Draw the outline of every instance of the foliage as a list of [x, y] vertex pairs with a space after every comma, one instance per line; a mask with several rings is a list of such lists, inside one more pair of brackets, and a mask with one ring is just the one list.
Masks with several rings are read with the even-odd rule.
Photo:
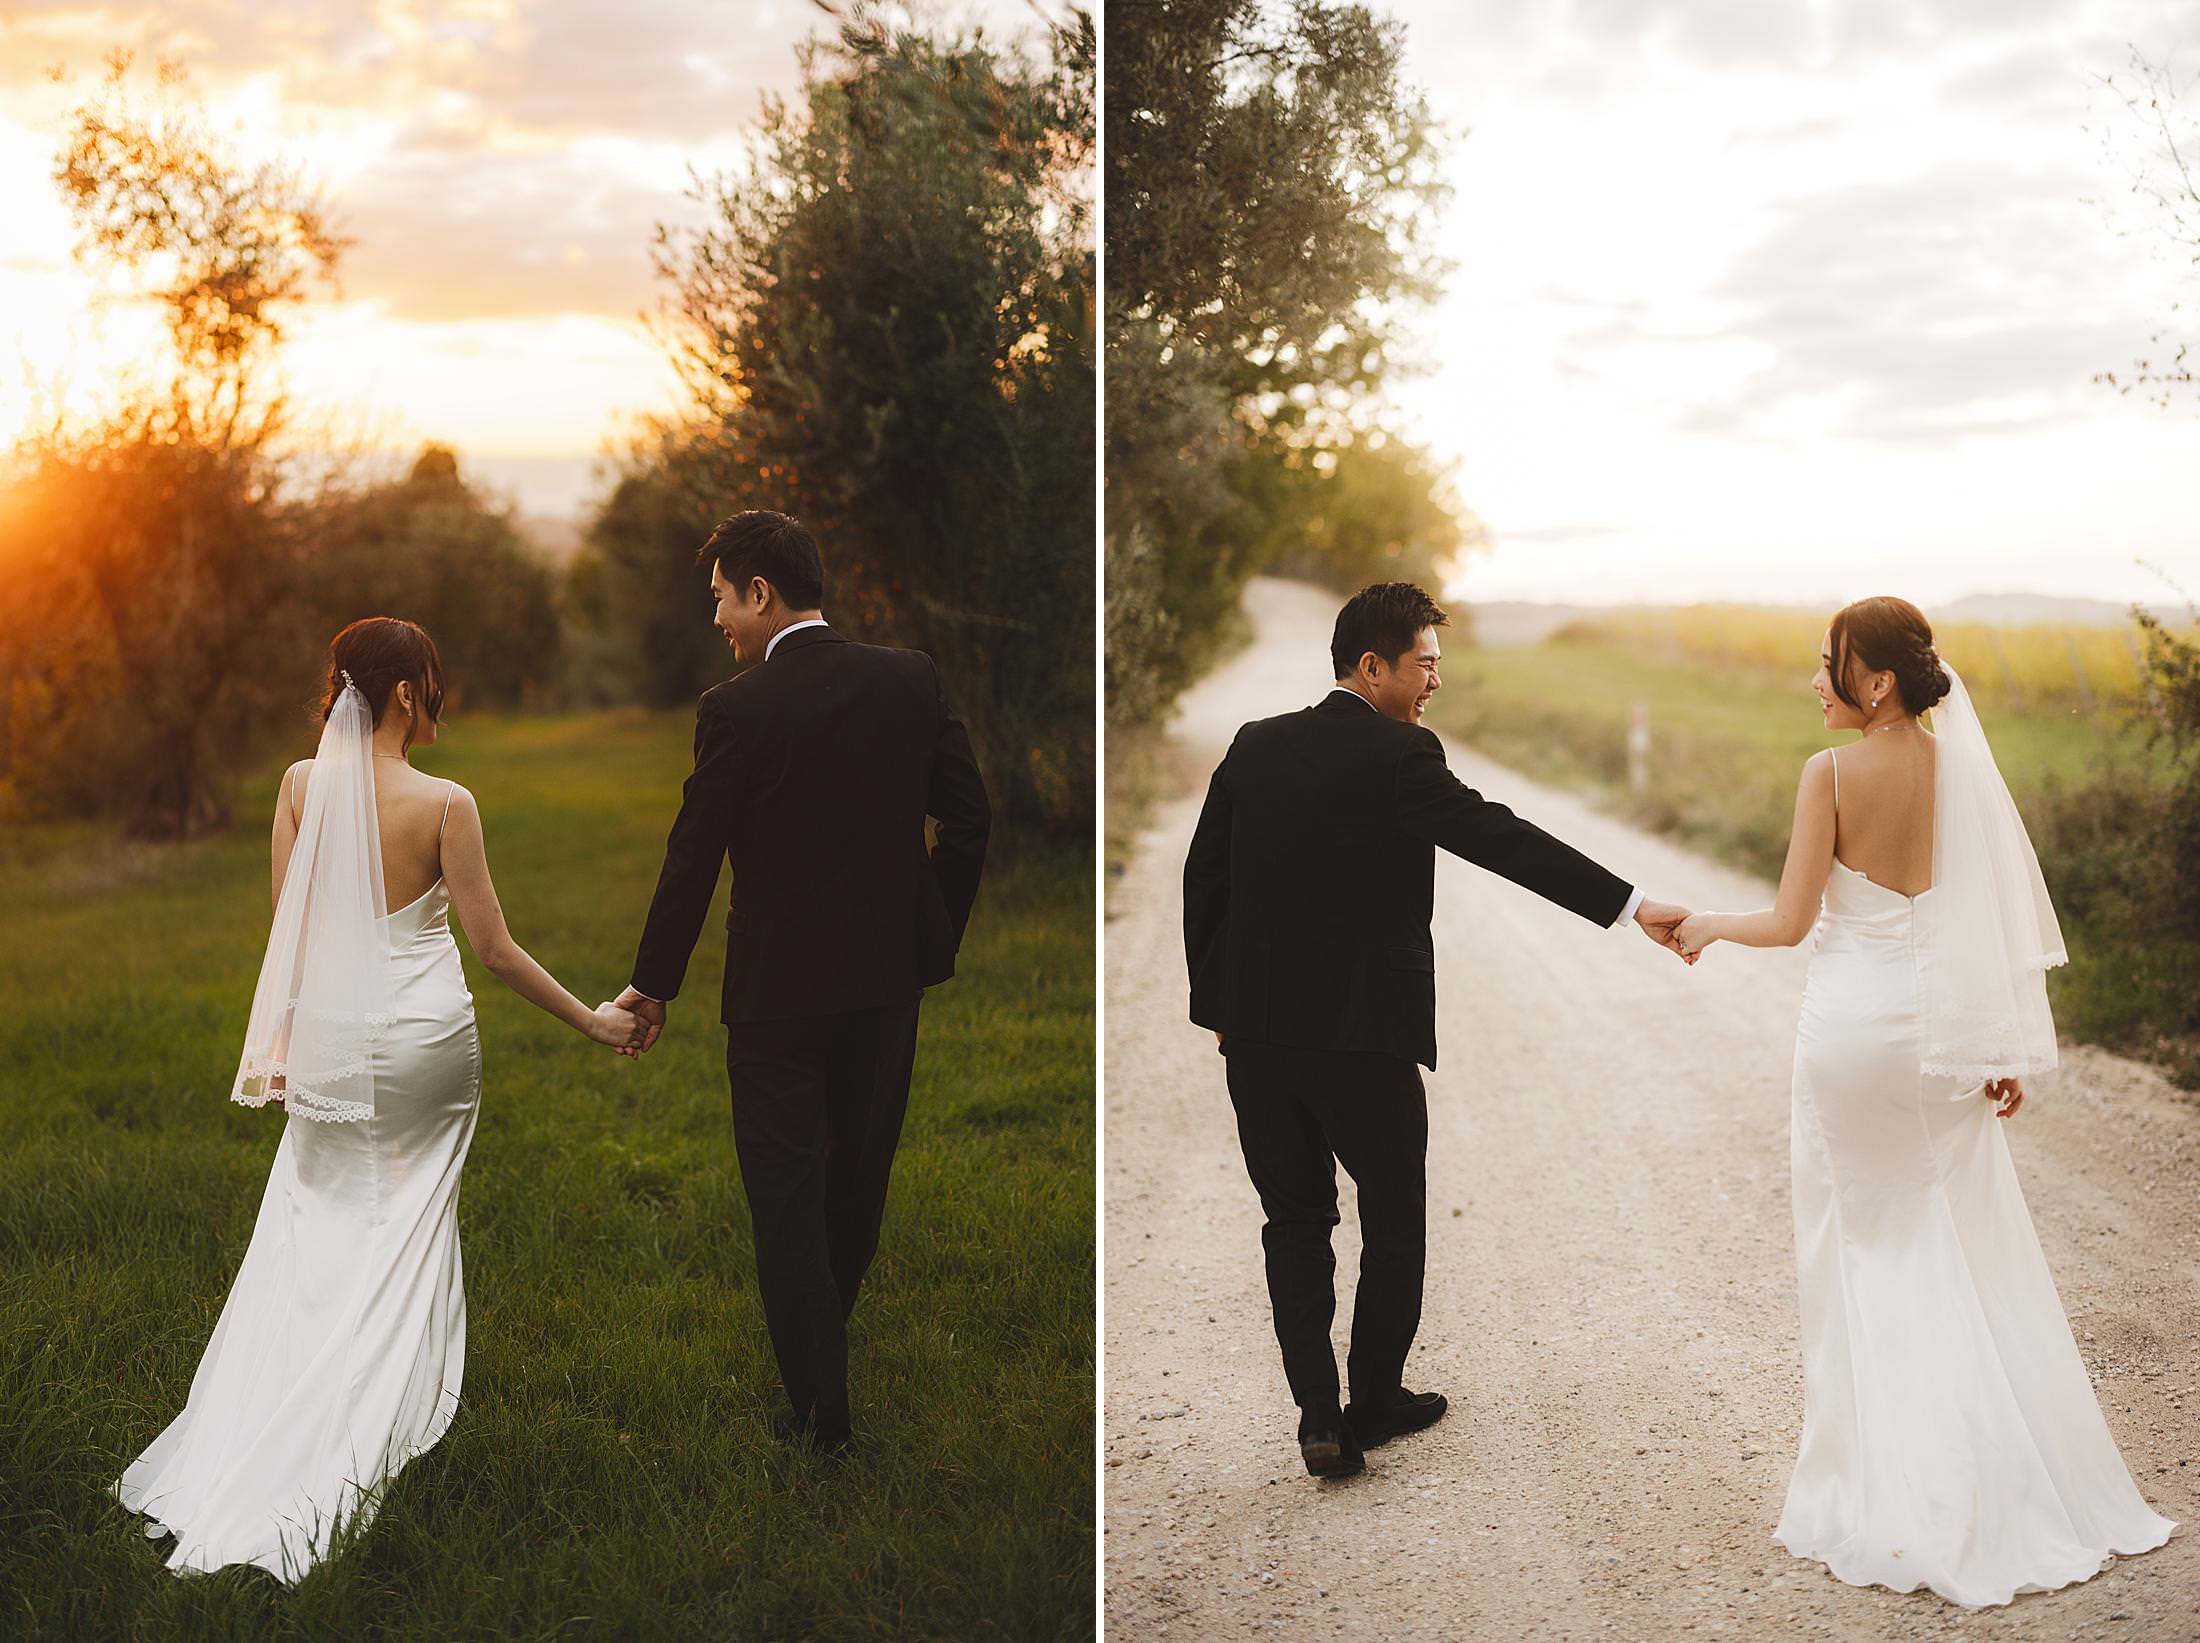
[[295, 167], [275, 160], [247, 167], [215, 139], [181, 91], [184, 76], [172, 62], [159, 66], [163, 103], [141, 112], [129, 97], [130, 54], [119, 51], [108, 59], [109, 74], [76, 111], [54, 178], [78, 226], [78, 257], [127, 272], [146, 286], [169, 331], [174, 355], [168, 410], [179, 431], [222, 444], [263, 444], [281, 418], [280, 396], [256, 399], [253, 391], [282, 338], [284, 315], [316, 282], [331, 279], [347, 241], [332, 231], [323, 199]]
[[1375, 305], [1433, 293], [1432, 269], [1422, 256], [1426, 209], [1442, 196], [1432, 170], [1435, 136], [1424, 102], [1398, 82], [1404, 27], [1364, 6], [1229, 0], [1187, 6], [1157, 0], [1115, 0], [1108, 8], [1110, 59], [1106, 196], [1111, 306], [1151, 327], [1125, 336], [1124, 344], [1155, 355], [1183, 350], [1232, 363], [1239, 398], [1318, 382], [1354, 392], [1375, 386], [1386, 334]]
[[341, 498], [324, 510], [326, 552], [316, 552], [310, 591], [314, 634], [332, 634], [359, 617], [390, 614], [418, 621], [435, 638], [447, 670], [453, 705], [538, 705], [559, 679], [562, 647], [556, 578], [523, 541], [506, 511], [489, 506], [462, 478], [453, 452], [431, 444], [404, 478]]
[[[1974, 622], [1935, 622], [1936, 647], [1963, 678], [1980, 706], [2024, 713], [2061, 709], [2112, 722], [2139, 709], [2147, 666], [2143, 651], [2144, 630], [2098, 625], [2033, 624], [2009, 625]], [[1741, 605], [1706, 604], [1674, 607], [1631, 607], [1580, 619], [1569, 630], [1587, 640], [1612, 643], [1651, 659], [1737, 671], [1767, 679], [1805, 678], [1814, 669], [1829, 612]]]
[[2186, 799], [2152, 773], [2109, 765], [2077, 780], [2052, 777], [2025, 804], [2025, 817], [2056, 903], [2071, 963], [2049, 975], [2059, 1025], [2066, 1034], [2147, 1056], [2166, 1067], [2181, 1084], [2200, 1089], [2200, 935], [2190, 920], [2193, 869]]
[[[2187, 936], [2200, 940], [2200, 643], [2176, 632], [2148, 612], [2135, 608], [2132, 614], [2145, 638], [2147, 662], [2146, 690], [2153, 717], [2151, 733], [2156, 744], [2165, 749], [2177, 776], [2167, 802], [2159, 857], [2172, 867], [2167, 892], [2156, 904], [2162, 914]], [[2194, 633], [2200, 633], [2200, 609], [2194, 609]], [[2200, 1000], [2200, 987], [2192, 995]]]
[[[2124, 80], [2104, 75], [2101, 83], [2119, 100], [2128, 118], [2100, 134], [2105, 156], [2128, 177], [2128, 192], [2149, 215], [2150, 235], [2188, 276], [2200, 271], [2200, 116], [2190, 103], [2197, 76], [2179, 78], [2168, 60], [2154, 61], [2134, 46]], [[2136, 359], [2128, 372], [2101, 371], [2094, 378], [2127, 395], [2138, 388], [2151, 403], [2164, 407], [2196, 385], [2189, 340], [2180, 340], [2184, 302], [2172, 301], [2171, 316], [2149, 338], [2150, 356]], [[2129, 156], [2128, 145], [2135, 140], [2142, 146], [2136, 159]]]
[[[178, 1409], [249, 1235], [282, 1119], [223, 1099], [266, 929], [267, 843], [259, 826], [156, 850], [83, 850], [75, 831], [36, 824], [0, 836], [37, 859], [0, 867], [0, 987], [48, 1002], [0, 1029], [0, 1400], [1, 1634], [19, 1639], [448, 1638], [1090, 1638], [1095, 1568], [1093, 890], [1089, 855], [1027, 859], [983, 888], [955, 979], [929, 994], [880, 1253], [853, 1321], [852, 1386], [863, 1445], [843, 1471], [804, 1465], [768, 1435], [777, 1382], [753, 1285], [748, 1220], [727, 1120], [723, 1032], [714, 1020], [722, 931], [706, 932], [663, 1040], [642, 1062], [623, 1062], [561, 1028], [466, 960], [483, 1042], [484, 1092], [459, 1207], [468, 1308], [464, 1398], [443, 1442], [407, 1467], [356, 1550], [288, 1590], [252, 1570], [178, 1581], [104, 1487]], [[623, 980], [689, 753], [688, 715], [623, 712], [552, 718], [469, 714], [418, 759], [477, 793], [500, 896], [516, 936], [559, 977], [594, 999]], [[279, 761], [256, 771], [254, 812], [273, 805]]]
[[23, 459], [10, 502], [10, 538], [0, 545], [0, 580], [14, 585], [21, 614], [0, 627], [0, 668], [9, 722], [4, 792], [13, 809], [116, 812], [138, 836], [176, 838], [221, 825], [228, 817], [211, 766], [234, 727], [263, 719], [272, 708], [271, 681], [301, 671], [301, 634], [279, 617], [297, 586], [302, 515], [278, 503], [279, 472], [259, 445], [210, 443], [180, 432], [163, 411], [118, 417], [81, 436], [47, 435]]
[[171, 68], [151, 109], [131, 102], [127, 57], [73, 114], [54, 176], [78, 226], [78, 253], [160, 312], [170, 347], [95, 420], [36, 431], [14, 452], [0, 510], [0, 815], [118, 815], [135, 836], [179, 839], [223, 826], [230, 815], [219, 778], [319, 691], [320, 647], [334, 629], [362, 614], [410, 614], [439, 636], [460, 698], [502, 703], [534, 699], [551, 677], [561, 650], [553, 579], [524, 551], [507, 517], [487, 507], [459, 480], [451, 453], [430, 451], [405, 482], [356, 490], [287, 454], [288, 410], [277, 366], [286, 318], [335, 267], [344, 242], [330, 231], [321, 198], [285, 163], [246, 164], [207, 132]]
[[1372, 582], [1402, 580], [1441, 585], [1443, 561], [1481, 533], [1440, 494], [1445, 476], [1432, 468], [1426, 454], [1400, 438], [1378, 429], [1304, 456], [1294, 450], [1275, 465], [1285, 477], [1282, 508], [1276, 509], [1269, 568], [1273, 573], [1313, 581], [1347, 595]]
[[339, 254], [312, 193], [284, 166], [239, 167], [183, 109], [139, 113], [126, 96], [127, 57], [115, 58], [108, 77], [76, 112], [55, 177], [76, 220], [80, 257], [120, 259], [165, 318], [173, 348], [164, 379], [136, 388], [94, 426], [38, 432], [18, 451], [9, 536], [0, 546], [0, 580], [37, 588], [37, 607], [0, 631], [0, 688], [10, 720], [0, 778], [15, 805], [115, 808], [140, 835], [181, 836], [222, 824], [227, 814], [207, 768], [214, 731], [266, 709], [262, 683], [294, 650], [277, 616], [296, 587], [302, 534], [272, 450], [285, 405], [266, 375], [284, 310]]
[[1343, 588], [1380, 576], [1421, 576], [1468, 543], [1437, 475], [1395, 435], [1364, 424], [1387, 371], [1396, 312], [1433, 294], [1441, 267], [1427, 250], [1428, 227], [1445, 191], [1436, 171], [1437, 137], [1422, 99], [1399, 82], [1403, 27], [1362, 6], [1234, 0], [1191, 6], [1125, 0], [1110, 6], [1107, 168], [1107, 702], [1111, 724], [1150, 723], [1207, 663], [1247, 577], [1272, 566]]
[[676, 428], [661, 431], [630, 458], [588, 526], [585, 548], [569, 572], [568, 593], [593, 637], [597, 660], [581, 688], [588, 698], [609, 701], [635, 699], [656, 707], [688, 703], [724, 677], [731, 660], [724, 638], [713, 624], [707, 574], [695, 565], [696, 552], [723, 513]]
[[[1081, 835], [1091, 824], [1093, 249], [1090, 242], [1095, 38], [1089, 13], [1050, 28], [1043, 65], [984, 37], [890, 30], [873, 10], [857, 7], [829, 45], [805, 43], [801, 104], [768, 99], [750, 170], [699, 184], [708, 226], [660, 238], [676, 358], [693, 396], [693, 421], [660, 436], [664, 483], [644, 478], [615, 494], [597, 530], [602, 563], [655, 564], [677, 523], [739, 508], [775, 507], [804, 519], [827, 554], [829, 615], [853, 634], [930, 651], [973, 737], [1003, 820]], [[678, 583], [623, 608], [636, 644], [691, 593], [693, 568], [664, 565]]]

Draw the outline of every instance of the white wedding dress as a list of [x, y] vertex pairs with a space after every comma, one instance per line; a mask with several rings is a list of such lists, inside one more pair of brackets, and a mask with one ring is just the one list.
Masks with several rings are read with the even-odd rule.
[[123, 1504], [152, 1518], [147, 1535], [177, 1537], [167, 1565], [178, 1573], [252, 1563], [292, 1581], [329, 1554], [339, 1524], [348, 1535], [371, 1522], [384, 1481], [440, 1439], [457, 1409], [464, 1356], [465, 1312], [456, 1211], [460, 1174], [476, 1122], [481, 1067], [473, 1004], [448, 920], [449, 894], [441, 880], [408, 906], [384, 916], [396, 1008], [373, 1053], [374, 1116], [346, 1121], [307, 1116], [292, 1102], [250, 1244], [179, 1415], [124, 1473], [115, 1489]]
[[1794, 1554], [1822, 1561], [1842, 1581], [1908, 1592], [1924, 1585], [1962, 1606], [2004, 1605], [2018, 1592], [2052, 1589], [2096, 1574], [2112, 1555], [2157, 1548], [2175, 1527], [2142, 1500], [2107, 1428], [2036, 1237], [1993, 1103], [1921, 1068], [1919, 909], [1940, 887], [1910, 899], [1834, 861], [1804, 991], [1792, 1080], [1792, 1173], [1805, 1386], [1804, 1431], [1776, 1537]]

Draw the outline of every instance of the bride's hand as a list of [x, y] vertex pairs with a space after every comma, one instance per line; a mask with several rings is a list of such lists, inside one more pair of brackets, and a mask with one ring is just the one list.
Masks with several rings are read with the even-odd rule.
[[1675, 943], [1684, 955], [1692, 960], [1717, 939], [1710, 929], [1712, 914], [1698, 912], [1691, 914], [1678, 925], [1674, 933]]
[[1996, 1104], [1995, 1111], [1997, 1117], [2006, 1118], [2013, 1115], [2023, 1103], [2024, 1095], [2021, 1080], [2016, 1078], [1988, 1080], [1982, 1091], [1988, 1100]]
[[587, 1032], [592, 1041], [623, 1051], [639, 1050], [644, 1034], [644, 1025], [634, 1013], [605, 1001], [592, 1012]]

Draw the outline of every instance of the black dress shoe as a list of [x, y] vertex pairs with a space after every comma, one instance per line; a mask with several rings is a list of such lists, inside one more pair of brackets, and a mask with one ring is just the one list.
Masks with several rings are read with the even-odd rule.
[[1361, 1446], [1341, 1416], [1302, 1420], [1299, 1432], [1299, 1446], [1308, 1474], [1318, 1478], [1342, 1478], [1362, 1473], [1365, 1464]]
[[781, 1442], [796, 1443], [808, 1440], [815, 1430], [809, 1415], [798, 1415], [790, 1410], [781, 1410], [772, 1415], [771, 1426], [773, 1436]]
[[1428, 1392], [1416, 1394], [1401, 1388], [1388, 1403], [1376, 1404], [1360, 1401], [1347, 1405], [1343, 1412], [1344, 1425], [1364, 1448], [1372, 1448], [1399, 1436], [1426, 1428], [1442, 1417], [1449, 1406], [1443, 1394]]

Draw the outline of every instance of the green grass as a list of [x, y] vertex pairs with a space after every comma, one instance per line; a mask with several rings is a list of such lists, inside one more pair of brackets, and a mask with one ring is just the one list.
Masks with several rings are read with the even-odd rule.
[[[1448, 662], [1445, 685], [1431, 706], [1432, 721], [1535, 777], [1595, 791], [1618, 809], [1730, 859], [1776, 876], [1784, 855], [1800, 768], [1813, 751], [1854, 741], [1853, 733], [1825, 730], [1804, 667], [1786, 682], [1721, 668], [1658, 661], [1609, 644], [1558, 640], [1534, 646], [1470, 649]], [[2064, 782], [2085, 779], [2102, 760], [2129, 769], [2146, 763], [2143, 739], [2105, 708], [2099, 726], [2074, 711], [2021, 714], [1981, 708], [1997, 761], [2020, 803], [2053, 776]], [[1639, 799], [1628, 792], [1626, 739], [1635, 702], [1648, 706], [1653, 780]]]
[[[1446, 682], [1429, 711], [1432, 724], [1534, 778], [1583, 791], [1608, 810], [1775, 880], [1784, 861], [1801, 765], [1816, 749], [1852, 743], [1853, 733], [1825, 731], [1803, 667], [1785, 681], [1738, 668], [1664, 660], [1618, 644], [1560, 637], [1532, 647], [1462, 647], [1447, 659]], [[2120, 711], [2103, 706], [2096, 721], [2074, 710], [2024, 713], [1983, 704], [1981, 714], [1998, 763], [2027, 818], [2062, 919], [2073, 962], [2050, 973], [2051, 998], [2064, 1034], [2156, 1060], [2181, 1082], [2200, 1088], [2200, 944], [2134, 917], [2132, 886], [2154, 882], [2161, 864], [2133, 859], [2147, 849], [2140, 818], [2160, 813], [2170, 765]], [[1627, 736], [1636, 702], [1646, 703], [1651, 734], [1650, 778], [1639, 794], [1629, 784]]]
[[[768, 1439], [779, 1390], [753, 1286], [747, 1217], [730, 1136], [717, 997], [722, 938], [711, 920], [661, 1043], [639, 1064], [608, 1055], [521, 1002], [467, 958], [483, 1043], [485, 1087], [459, 1208], [469, 1306], [465, 1396], [448, 1436], [405, 1470], [361, 1543], [288, 1590], [256, 1570], [178, 1581], [105, 1488], [176, 1412], [247, 1241], [282, 1119], [225, 1100], [266, 930], [267, 860], [257, 795], [274, 792], [270, 768], [227, 835], [166, 849], [125, 848], [89, 827], [16, 830], [0, 863], [0, 987], [14, 1003], [0, 1040], [0, 1636], [32, 1638], [463, 1637], [1084, 1638], [1093, 1634], [1094, 1169], [1092, 889], [1088, 862], [1027, 858], [988, 877], [954, 980], [930, 994], [881, 1250], [852, 1329], [853, 1390], [863, 1449], [843, 1471], [820, 1468]], [[689, 753], [688, 717], [624, 712], [556, 719], [465, 719], [418, 762], [475, 790], [514, 935], [591, 1002], [623, 985]]]

